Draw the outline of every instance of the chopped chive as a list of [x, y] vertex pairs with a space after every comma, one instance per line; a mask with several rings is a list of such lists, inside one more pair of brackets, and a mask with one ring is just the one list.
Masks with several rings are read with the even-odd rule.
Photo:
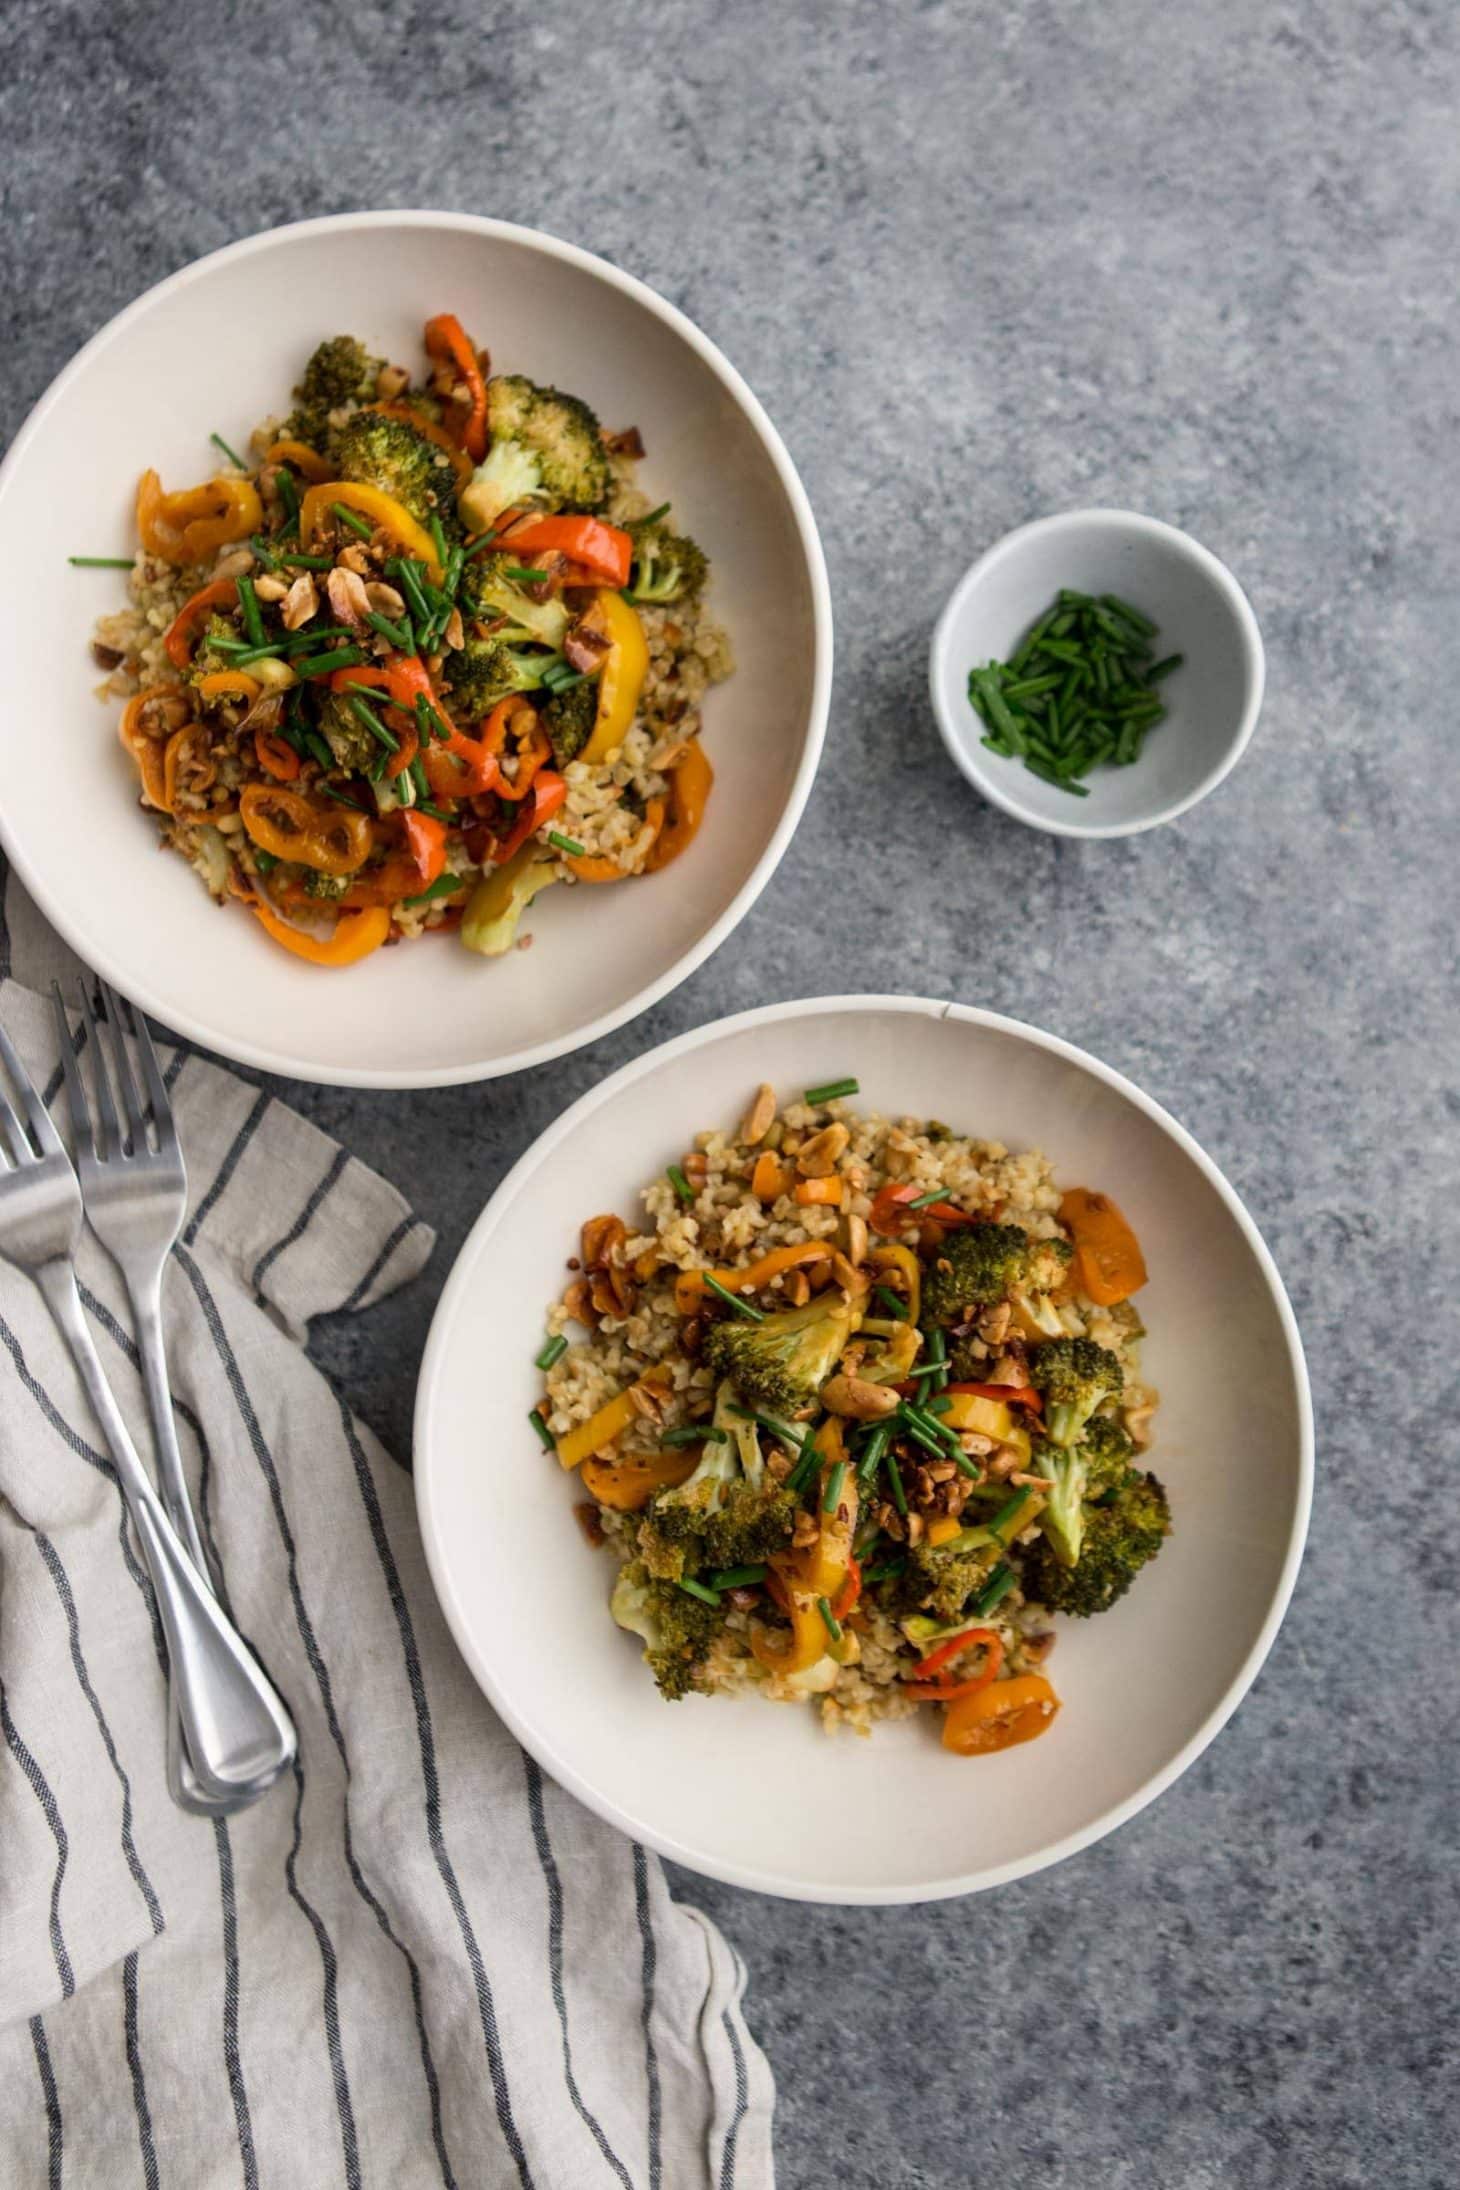
[[863, 1449], [858, 1465], [859, 1480], [865, 1485], [871, 1482], [881, 1463], [892, 1434], [892, 1424], [885, 1420], [875, 1425]]
[[[469, 878], [465, 875], [448, 873], [440, 876], [419, 893], [404, 900], [405, 905], [414, 906], [426, 904], [457, 893], [468, 885]], [[382, 775], [388, 757], [384, 753], [375, 765]], [[373, 779], [378, 779], [371, 770]]]
[[719, 1592], [689, 1577], [680, 1577], [675, 1585], [702, 1602], [713, 1607], [718, 1607], [721, 1602]]
[[746, 1320], [760, 1322], [764, 1320], [763, 1312], [725, 1286], [708, 1271], [704, 1276], [705, 1287], [722, 1299]]
[[279, 857], [265, 851], [261, 848], [255, 847], [253, 855], [255, 866], [260, 873], [266, 875], [280, 864]]
[[330, 570], [333, 566], [330, 558], [299, 553], [286, 553], [279, 556], [278, 560], [290, 568], [314, 570]]
[[243, 574], [236, 581], [238, 601], [245, 632], [251, 644], [256, 647], [265, 645], [265, 633], [262, 618], [252, 578]]
[[508, 566], [503, 573], [509, 581], [525, 586], [529, 586], [541, 583], [548, 574], [540, 569], [528, 566]]
[[784, 1443], [789, 1443], [803, 1458], [807, 1451], [811, 1434], [794, 1423], [784, 1422], [763, 1413], [733, 1403], [731, 1410], [737, 1417], [754, 1422]]
[[362, 538], [368, 540], [373, 536], [374, 528], [370, 523], [344, 503], [336, 501], [330, 505], [332, 513], [337, 519]]
[[134, 558], [72, 555], [66, 559], [72, 567], [130, 569], [134, 567]]
[[906, 1497], [899, 1466], [895, 1454], [889, 1451], [886, 1458], [886, 1467], [895, 1507], [899, 1514], [905, 1517], [908, 1511]]
[[909, 1202], [906, 1206], [909, 1211], [919, 1211], [945, 1198], [947, 1190], [942, 1187], [937, 1187]]
[[881, 1302], [896, 1320], [905, 1321], [909, 1318], [909, 1305], [907, 1301], [884, 1285], [877, 1285], [873, 1290], [873, 1298]]
[[1110, 593], [1105, 593], [1099, 597], [1102, 605], [1122, 618], [1145, 638], [1153, 637], [1158, 627], [1142, 613], [1121, 598]]
[[933, 1366], [943, 1364], [947, 1358], [946, 1336], [942, 1326], [934, 1326], [927, 1338], [927, 1362]]
[[537, 1408], [528, 1411], [528, 1420], [533, 1426], [545, 1450], [555, 1449], [555, 1439]]
[[209, 435], [210, 440], [236, 469], [245, 473], [250, 469], [216, 430]]
[[999, 1535], [1011, 1519], [1020, 1512], [1028, 1501], [1029, 1493], [1024, 1490], [1019, 1490], [1003, 1503], [989, 1520], [987, 1525], [991, 1533]]
[[[686, 1206], [691, 1205], [696, 1198], [696, 1191], [679, 1165], [669, 1165], [666, 1174], [677, 1197]], [[554, 835], [550, 832], [548, 841], [555, 841]]]
[[297, 528], [300, 516], [300, 505], [296, 484], [289, 468], [281, 465], [276, 475], [277, 489], [285, 507], [286, 517], [285, 532]]
[[763, 1563], [719, 1570], [712, 1577], [712, 1584], [718, 1590], [757, 1585], [764, 1581], [767, 1573], [767, 1566]]
[[417, 754], [412, 759], [407, 770], [414, 787], [418, 806], [429, 800], [430, 786], [420, 759]]
[[408, 654], [414, 652], [413, 635], [408, 625], [398, 625], [377, 612], [367, 611], [366, 619], [369, 625], [401, 652]]
[[558, 1361], [567, 1350], [569, 1341], [563, 1336], [559, 1334], [549, 1338], [538, 1355], [534, 1358], [534, 1366], [545, 1373]]
[[817, 1607], [830, 1640], [834, 1642], [841, 1640], [843, 1631], [841, 1625], [832, 1612], [829, 1600], [826, 1596], [822, 1595], [817, 1598]]
[[399, 741], [379, 718], [366, 700], [352, 695], [347, 703], [355, 717], [388, 752], [393, 753], [400, 751]]
[[417, 810], [433, 818], [447, 822], [451, 821], [455, 817], [440, 806], [428, 800], [422, 799], [417, 801]]
[[860, 1092], [860, 1083], [855, 1077], [849, 1077], [841, 1080], [823, 1084], [805, 1091], [804, 1100], [809, 1107], [819, 1107], [838, 1099], [855, 1095]]
[[660, 1441], [664, 1447], [678, 1448], [705, 1442], [727, 1442], [729, 1433], [722, 1427], [706, 1424], [681, 1427], [664, 1433]]
[[973, 1608], [980, 1617], [985, 1616], [1016, 1586], [1017, 1576], [1013, 1568], [1002, 1562], [981, 1594], [975, 1599]]
[[820, 1457], [820, 1452], [812, 1436], [808, 1435], [803, 1442], [801, 1454], [792, 1470], [785, 1480], [785, 1487], [794, 1494], [798, 1494], [806, 1488], [816, 1470]]
[[366, 811], [357, 802], [327, 782], [322, 782], [316, 787], [322, 794], [357, 812]]
[[920, 1399], [918, 1403], [921, 1408], [932, 1416], [939, 1419], [951, 1409], [953, 1402], [951, 1397], [946, 1395], [934, 1396], [925, 1401]]
[[669, 511], [672, 505], [667, 500], [642, 518], [632, 521], [640, 525], [646, 525], [660, 521]]
[[1155, 663], [1145, 672], [1148, 683], [1155, 684], [1184, 664], [1184, 654], [1177, 653], [1166, 657]]
[[900, 1557], [882, 1563], [877, 1566], [866, 1570], [863, 1577], [865, 1583], [874, 1584], [900, 1575], [906, 1568], [906, 1557]]
[[278, 567], [278, 559], [259, 534], [250, 535], [248, 545], [255, 558], [262, 563], [267, 571], [274, 572]]
[[319, 733], [311, 729], [306, 729], [300, 734], [308, 751], [324, 770], [329, 771], [335, 767], [334, 757], [327, 743]]
[[546, 841], [556, 849], [569, 856], [578, 857], [585, 856], [585, 847], [581, 842], [555, 831], [548, 831]]
[[436, 553], [437, 564], [444, 569], [448, 559], [448, 551], [443, 528], [438, 514], [431, 512], [428, 527]]
[[364, 651], [356, 647], [345, 647], [314, 657], [302, 658], [294, 664], [299, 675], [308, 678], [330, 673], [339, 668], [358, 666], [368, 659]]
[[824, 1514], [830, 1515], [836, 1512], [840, 1499], [848, 1465], [844, 1460], [837, 1460], [829, 1473], [822, 1500], [822, 1510]]

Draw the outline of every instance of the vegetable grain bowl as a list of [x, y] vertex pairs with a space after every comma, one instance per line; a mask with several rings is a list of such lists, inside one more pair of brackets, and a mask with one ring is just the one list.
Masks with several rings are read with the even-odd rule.
[[[139, 1006], [213, 1051], [288, 1076], [358, 1085], [432, 1086], [519, 1070], [597, 1038], [654, 1003], [726, 939], [773, 872], [801, 813], [820, 754], [830, 681], [830, 600], [814, 521], [786, 452], [751, 392], [697, 328], [629, 276], [551, 238], [466, 215], [394, 213], [312, 221], [233, 245], [166, 280], [104, 329], [44, 396], [0, 467], [0, 614], [13, 670], [0, 736], [7, 782], [0, 836], [29, 894], [77, 952]], [[86, 887], [53, 816], [58, 745], [72, 807], [87, 814]]]
[[1060, 1706], [1048, 1673], [1060, 1613], [1084, 1619], [1110, 1610], [1161, 1548], [1171, 1523], [1167, 1492], [1145, 1461], [1158, 1397], [1139, 1377], [1141, 1248], [1118, 1207], [1098, 1190], [1056, 1186], [1047, 1159], [936, 1121], [861, 1113], [853, 1076], [780, 1101], [763, 1082], [736, 1127], [696, 1131], [681, 1158], [647, 1186], [631, 1226], [613, 1213], [589, 1217], [537, 1361], [547, 1380], [532, 1428], [588, 1493], [578, 1518], [619, 1562], [609, 1610], [637, 1638], [662, 1697], [750, 1690], [775, 1702], [817, 1701], [824, 1726], [869, 1733], [875, 1719], [941, 1706], [943, 1747], [961, 1756], [987, 1755], [1047, 1733]]
[[550, 1128], [497, 1191], [448, 1280], [427, 1349], [416, 1414], [417, 1493], [432, 1576], [467, 1663], [518, 1738], [574, 1793], [679, 1861], [754, 1889], [836, 1900], [913, 1900], [995, 1884], [1074, 1851], [1129, 1816], [1183, 1770], [1233, 1710], [1268, 1649], [1293, 1579], [1306, 1522], [1311, 1454], [1302, 1358], [1279, 1278], [1230, 1188], [1179, 1127], [1125, 1081], [1048, 1035], [954, 1005], [853, 997], [765, 1009], [694, 1032], [623, 1069]]
[[500, 958], [518, 942], [525, 909], [550, 884], [613, 886], [672, 865], [699, 833], [714, 777], [700, 737], [703, 694], [730, 672], [729, 643], [706, 609], [707, 558], [633, 483], [645, 447], [636, 426], [608, 433], [581, 397], [500, 371], [453, 313], [428, 319], [418, 369], [377, 355], [354, 335], [325, 338], [306, 360], [289, 411], [264, 418], [241, 455], [214, 432], [220, 467], [206, 483], [167, 493], [153, 468], [140, 474], [129, 608], [102, 616], [93, 639], [146, 806], [216, 900], [239, 899], [273, 942], [318, 968], [349, 968], [390, 941], [448, 932], [482, 958]]

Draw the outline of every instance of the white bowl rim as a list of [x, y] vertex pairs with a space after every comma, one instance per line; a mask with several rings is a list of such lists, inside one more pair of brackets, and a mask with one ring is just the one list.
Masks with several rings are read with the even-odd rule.
[[[887, 994], [848, 994], [756, 1007], [691, 1029], [632, 1060], [590, 1089], [540, 1134], [499, 1183], [462, 1245], [433, 1314], [418, 1383], [412, 1432], [418, 1517], [431, 1578], [451, 1632], [473, 1676], [512, 1735], [556, 1781], [608, 1823], [687, 1869], [739, 1888], [799, 1901], [844, 1905], [889, 1905], [949, 1899], [1015, 1882], [1070, 1857], [1128, 1822], [1176, 1781], [1215, 1739], [1246, 1695], [1270, 1652], [1292, 1594], [1307, 1537], [1313, 1492], [1314, 1432], [1310, 1386], [1298, 1325], [1277, 1265], [1251, 1216], [1212, 1158], [1175, 1118], [1125, 1076], [1061, 1037], [999, 1013], [951, 1001]], [[432, 1497], [430, 1422], [436, 1384], [481, 1238], [525, 1177], [555, 1151], [595, 1109], [663, 1064], [741, 1029], [849, 1011], [930, 1015], [1014, 1036], [1084, 1070], [1120, 1094], [1163, 1130], [1195, 1164], [1235, 1219], [1269, 1289], [1287, 1345], [1299, 1425], [1298, 1482], [1293, 1521], [1279, 1579], [1258, 1635], [1222, 1697], [1177, 1754], [1130, 1796], [1087, 1825], [1027, 1857], [925, 1885], [817, 1887], [756, 1866], [707, 1858], [621, 1812], [559, 1757], [550, 1738], [527, 1726], [500, 1691], [491, 1666], [475, 1647], [463, 1609], [451, 1587]]]
[[825, 741], [830, 699], [833, 644], [831, 595], [824, 554], [811, 504], [789, 452], [758, 398], [714, 342], [681, 311], [645, 283], [592, 252], [525, 225], [448, 210], [407, 209], [345, 212], [277, 226], [243, 238], [196, 259], [153, 285], [98, 330], [58, 373], [31, 410], [0, 466], [0, 511], [10, 475], [74, 379], [134, 321], [162, 299], [224, 264], [265, 252], [284, 239], [375, 228], [452, 230], [522, 244], [593, 275], [636, 301], [680, 336], [716, 376], [752, 424], [784, 489], [805, 560], [812, 601], [813, 676], [805, 743], [786, 804], [763, 852], [732, 901], [692, 946], [635, 995], [580, 1027], [475, 1067], [399, 1068], [321, 1067], [260, 1042], [231, 1038], [225, 1043], [194, 1014], [178, 1012], [149, 981], [137, 977], [89, 939], [84, 950], [64, 904], [48, 900], [38, 888], [23, 851], [16, 846], [0, 805], [0, 845], [48, 920], [80, 956], [133, 1003], [198, 1045], [251, 1067], [313, 1084], [392, 1089], [461, 1085], [523, 1071], [589, 1045], [647, 1011], [690, 976], [732, 934], [771, 880], [805, 809]]
[[[1125, 509], [1099, 506], [1055, 513], [1017, 527], [998, 538], [965, 572], [954, 587], [934, 627], [929, 656], [929, 682], [934, 713], [946, 749], [962, 775], [982, 796], [1021, 823], [1054, 834], [1090, 840], [1130, 836], [1164, 824], [1188, 811], [1224, 782], [1250, 743], [1264, 700], [1266, 665], [1260, 629], [1245, 592], [1227, 565], [1192, 535], [1166, 521]], [[1136, 819], [1104, 824], [1045, 816], [1003, 788], [945, 716], [939, 682], [939, 665], [966, 600], [997, 560], [1028, 539], [1099, 522], [1132, 526], [1183, 554], [1203, 571], [1232, 608], [1240, 630], [1247, 660], [1249, 691], [1238, 728], [1220, 761], [1186, 794]]]

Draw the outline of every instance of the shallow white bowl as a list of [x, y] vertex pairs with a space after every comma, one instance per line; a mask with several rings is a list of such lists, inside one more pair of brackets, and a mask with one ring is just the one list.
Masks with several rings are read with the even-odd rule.
[[[6, 663], [6, 706], [0, 716], [0, 835], [24, 883], [73, 948], [137, 1003], [212, 1050], [299, 1079], [373, 1086], [437, 1085], [496, 1075], [540, 1062], [594, 1039], [656, 1002], [728, 936], [775, 870], [808, 795], [824, 733], [831, 664], [831, 617], [824, 563], [809, 505], [780, 439], [744, 382], [683, 315], [618, 269], [543, 234], [452, 213], [372, 213], [313, 221], [234, 244], [163, 282], [100, 332], [43, 397], [0, 470], [0, 640]], [[673, 868], [618, 889], [550, 891], [531, 911], [532, 949], [489, 964], [444, 938], [382, 952], [347, 974], [327, 974], [288, 957], [238, 907], [216, 912], [181, 859], [161, 856], [115, 733], [119, 704], [98, 702], [88, 644], [93, 617], [122, 603], [121, 573], [68, 569], [68, 553], [131, 554], [135, 480], [151, 464], [172, 488], [210, 475], [210, 429], [239, 447], [260, 417], [280, 408], [320, 337], [349, 329], [399, 361], [415, 363], [426, 316], [453, 309], [500, 365], [581, 392], [609, 426], [639, 425], [648, 449], [640, 480], [707, 549], [715, 565], [711, 605], [730, 631], [738, 668], [706, 701], [706, 746], [718, 778], [699, 839]]]
[[[1264, 655], [1257, 623], [1245, 595], [1226, 567], [1190, 536], [1165, 523], [1129, 512], [1094, 508], [1039, 520], [1007, 534], [973, 565], [957, 585], [934, 630], [930, 664], [931, 697], [944, 741], [960, 772], [991, 801], [1018, 820], [1053, 833], [1086, 838], [1128, 835], [1156, 826], [1188, 810], [1220, 783], [1240, 758], [1255, 728], [1264, 690]], [[1137, 764], [1093, 769], [1082, 800], [982, 746], [985, 729], [968, 696], [969, 671], [991, 660], [1004, 661], [1062, 588], [1123, 596], [1158, 625], [1161, 654], [1182, 653], [1186, 661], [1161, 686], [1168, 717], [1149, 736]]]
[[[437, 1309], [420, 1380], [414, 1441], [418, 1505], [433, 1579], [465, 1660], [508, 1726], [551, 1775], [611, 1822], [693, 1869], [759, 1891], [828, 1902], [899, 1902], [949, 1896], [1003, 1883], [1071, 1854], [1123, 1822], [1170, 1784], [1213, 1738], [1253, 1680], [1278, 1628], [1301, 1556], [1311, 1493], [1311, 1411], [1300, 1341], [1277, 1269], [1235, 1194], [1186, 1132], [1131, 1084], [1064, 1042], [991, 1014], [926, 1000], [850, 997], [770, 1007], [709, 1025], [639, 1058], [583, 1098], [537, 1141], [501, 1185], [466, 1242]], [[812, 1711], [743, 1697], [661, 1702], [633, 1640], [614, 1629], [606, 1607], [613, 1565], [584, 1542], [570, 1511], [579, 1496], [523, 1420], [539, 1395], [544, 1306], [561, 1293], [583, 1218], [615, 1209], [632, 1222], [639, 1188], [681, 1154], [697, 1128], [734, 1122], [762, 1078], [785, 1096], [854, 1072], [864, 1103], [1046, 1150], [1063, 1182], [1095, 1184], [1115, 1195], [1141, 1237], [1153, 1278], [1140, 1300], [1151, 1331], [1142, 1366], [1161, 1395], [1153, 1462], [1173, 1497], [1174, 1537], [1123, 1604], [1093, 1623], [1064, 1623], [1052, 1671], [1065, 1708], [1040, 1741], [979, 1761], [944, 1753], [930, 1721], [885, 1725], [868, 1741], [824, 1736]]]

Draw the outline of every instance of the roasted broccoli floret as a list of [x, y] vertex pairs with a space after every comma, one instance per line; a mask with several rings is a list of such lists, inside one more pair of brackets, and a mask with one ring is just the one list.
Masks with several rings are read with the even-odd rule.
[[607, 500], [611, 475], [597, 419], [581, 400], [517, 375], [495, 377], [488, 382], [488, 422], [492, 441], [486, 457], [460, 495], [461, 516], [473, 532], [485, 531], [506, 508], [516, 505], [594, 512]]
[[1089, 1419], [1104, 1398], [1121, 1392], [1125, 1375], [1117, 1356], [1088, 1338], [1063, 1337], [1035, 1347], [1029, 1355], [1029, 1380], [1045, 1397], [1044, 1425], [1047, 1438], [1056, 1446], [1072, 1446], [1080, 1437]]
[[535, 643], [560, 652], [570, 619], [569, 610], [559, 596], [537, 601], [506, 573], [516, 566], [511, 556], [502, 552], [473, 557], [464, 567], [458, 598], [465, 616], [501, 626], [491, 634], [509, 644]]
[[1157, 1555], [1171, 1527], [1167, 1494], [1156, 1476], [1131, 1469], [1113, 1496], [1088, 1507], [1080, 1556], [1073, 1568], [1062, 1563], [1047, 1540], [1041, 1539], [1023, 1554], [1023, 1588], [1026, 1596], [1052, 1610], [1086, 1618], [1107, 1610], [1127, 1591], [1139, 1570]]
[[1096, 1498], [1118, 1487], [1128, 1473], [1134, 1449], [1132, 1440], [1118, 1421], [1112, 1416], [1097, 1413], [1087, 1423], [1081, 1445], [1087, 1471], [1089, 1497]]
[[620, 1627], [639, 1636], [645, 1643], [644, 1656], [666, 1701], [678, 1699], [702, 1686], [704, 1661], [726, 1614], [722, 1606], [708, 1604], [669, 1581], [655, 1580], [638, 1560], [629, 1562], [618, 1574], [610, 1601], [611, 1616]]
[[961, 1321], [969, 1307], [988, 1306], [1015, 1294], [1048, 1292], [1061, 1282], [1073, 1250], [1061, 1239], [1036, 1239], [1017, 1226], [979, 1222], [953, 1234], [942, 1244], [922, 1283], [924, 1319], [946, 1325]]
[[886, 1584], [884, 1602], [892, 1615], [928, 1614], [941, 1623], [950, 1623], [960, 1618], [969, 1599], [987, 1580], [999, 1548], [993, 1544], [969, 1550], [921, 1545], [909, 1554], [903, 1570]]
[[468, 721], [477, 722], [510, 693], [536, 690], [541, 685], [543, 671], [553, 657], [545, 653], [527, 653], [499, 639], [469, 641], [465, 649], [449, 654], [442, 677], [448, 688], [452, 712]]
[[711, 1430], [695, 1472], [682, 1484], [659, 1494], [640, 1530], [640, 1545], [652, 1573], [674, 1576], [704, 1565], [714, 1569], [758, 1562], [788, 1544], [797, 1502], [766, 1469], [755, 1425], [736, 1412], [735, 1388], [727, 1379], [719, 1387]]
[[455, 474], [446, 453], [404, 420], [366, 411], [357, 414], [331, 434], [330, 454], [340, 479], [373, 486], [390, 495], [424, 526], [436, 515], [448, 535], [459, 532], [455, 498]]
[[857, 1325], [858, 1313], [842, 1293], [830, 1288], [800, 1307], [767, 1315], [754, 1322], [737, 1318], [716, 1324], [704, 1337], [703, 1358], [717, 1373], [732, 1380], [745, 1403], [791, 1418], [812, 1405]]
[[381, 753], [381, 747], [349, 705], [349, 696], [343, 693], [327, 693], [320, 706], [318, 727], [339, 767], [352, 772], [364, 772]]
[[634, 544], [628, 592], [636, 602], [647, 604], [693, 599], [702, 592], [708, 571], [707, 557], [693, 540], [677, 533], [658, 519], [633, 521], [626, 527]]
[[337, 901], [346, 894], [353, 877], [331, 875], [315, 869], [306, 869], [303, 874], [303, 887], [306, 894], [314, 899], [329, 902]]
[[598, 683], [590, 679], [554, 694], [542, 710], [541, 719], [553, 749], [555, 765], [561, 769], [578, 756], [591, 738], [596, 721], [599, 699]]
[[322, 450], [331, 434], [331, 415], [375, 400], [377, 377], [385, 360], [370, 355], [354, 337], [340, 336], [322, 342], [310, 357], [300, 383], [293, 389], [297, 407], [286, 422], [285, 435]]

